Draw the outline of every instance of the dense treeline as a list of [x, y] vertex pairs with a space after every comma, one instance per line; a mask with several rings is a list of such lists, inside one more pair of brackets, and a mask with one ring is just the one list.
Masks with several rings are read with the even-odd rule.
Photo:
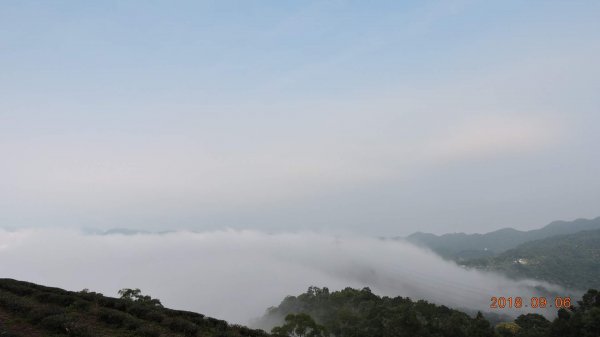
[[493, 329], [488, 321], [479, 314], [473, 318], [462, 312], [443, 306], [439, 306], [423, 301], [413, 301], [409, 298], [397, 297], [380, 297], [374, 294], [367, 288], [360, 290], [349, 288], [339, 291], [331, 292], [326, 288], [310, 287], [307, 292], [296, 297], [290, 295], [277, 307], [269, 309], [265, 317], [266, 321], [279, 317], [285, 317], [290, 314], [304, 313], [309, 315], [325, 328], [326, 332], [339, 337], [388, 336], [408, 337], [417, 336], [440, 336], [449, 337], [472, 336], [494, 336]]
[[590, 289], [579, 303], [567, 310], [560, 308], [557, 318], [551, 322], [539, 314], [520, 315], [514, 322], [506, 322], [498, 324], [494, 327], [479, 313], [473, 318], [462, 312], [423, 301], [413, 301], [408, 298], [397, 297], [393, 298], [374, 295], [367, 287], [361, 290], [347, 288], [341, 291], [329, 292], [327, 288], [310, 287], [307, 292], [296, 297], [292, 296], [286, 297], [278, 307], [270, 308], [264, 318], [265, 322], [286, 317], [283, 325], [274, 329], [273, 333], [282, 333], [289, 335], [319, 337], [333, 335], [339, 337], [383, 337], [400, 336], [443, 337], [483, 337], [487, 336], [510, 337], [600, 337], [600, 292]]
[[0, 337], [25, 336], [50, 336], [57, 337], [68, 336], [89, 337], [93, 336], [142, 337], [176, 336], [263, 337], [269, 335], [263, 331], [250, 329], [242, 326], [230, 325], [225, 321], [212, 318], [196, 313], [164, 308], [158, 300], [146, 295], [142, 295], [138, 289], [125, 289], [120, 292], [121, 298], [106, 297], [98, 293], [86, 291], [74, 292], [8, 279], [0, 279]]
[[[557, 318], [550, 322], [541, 315], [533, 314], [522, 315], [512, 322], [503, 322], [493, 327], [481, 314], [477, 314], [474, 318], [460, 311], [422, 301], [415, 301], [401, 297], [381, 297], [374, 294], [367, 288], [360, 290], [349, 288], [331, 293], [327, 288], [310, 287], [307, 292], [296, 297], [290, 295], [277, 307], [269, 309], [264, 320], [275, 319], [284, 324], [272, 330], [273, 336], [310, 337], [393, 337], [412, 336], [433, 337], [600, 337], [600, 292], [593, 290], [588, 291], [577, 305], [566, 310], [560, 308]], [[9, 279], [0, 279], [0, 337], [24, 336], [29, 337], [45, 336], [52, 337], [79, 336], [153, 337], [166, 336], [264, 337], [272, 336], [261, 330], [254, 330], [195, 313], [164, 308], [159, 300], [142, 294], [139, 289], [124, 289], [119, 292], [121, 298], [106, 297], [101, 294], [87, 291], [72, 292]]]

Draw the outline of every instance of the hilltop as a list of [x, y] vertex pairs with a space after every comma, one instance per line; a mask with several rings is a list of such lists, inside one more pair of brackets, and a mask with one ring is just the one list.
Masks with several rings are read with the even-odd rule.
[[579, 219], [572, 221], [556, 221], [549, 224], [540, 229], [526, 231], [522, 231], [511, 228], [505, 228], [495, 231], [483, 234], [450, 233], [439, 236], [434, 234], [418, 232], [412, 234], [404, 239], [414, 244], [428, 248], [445, 258], [461, 261], [477, 258], [490, 257], [504, 252], [526, 242], [548, 238], [553, 236], [577, 233], [582, 231], [600, 229], [600, 217], [593, 219]]
[[9, 279], [0, 279], [0, 336], [5, 337], [21, 336], [30, 337], [50, 336], [54, 337], [71, 336], [85, 337], [98, 336], [131, 337], [190, 336], [217, 337], [265, 337], [270, 335], [261, 330], [256, 330], [237, 325], [230, 325], [225, 321], [205, 316], [198, 313], [164, 308], [158, 300], [140, 294], [138, 290], [127, 290], [122, 298], [108, 297], [98, 293], [86, 291], [75, 292]]

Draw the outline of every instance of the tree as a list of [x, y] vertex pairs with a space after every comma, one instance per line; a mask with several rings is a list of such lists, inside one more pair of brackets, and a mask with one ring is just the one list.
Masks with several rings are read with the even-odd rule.
[[312, 317], [305, 313], [301, 313], [297, 314], [290, 314], [285, 317], [285, 324], [279, 327], [272, 328], [272, 333], [280, 336], [301, 337], [325, 337], [329, 336], [324, 327], [316, 323], [312, 318]]
[[517, 335], [517, 337], [543, 337], [548, 335], [549, 330], [550, 326], [550, 322], [543, 316], [538, 314], [530, 313], [529, 314], [521, 315], [514, 321], [521, 329]]
[[162, 307], [162, 305], [159, 299], [154, 299], [147, 295], [142, 295], [140, 288], [132, 289], [128, 288], [124, 288], [120, 290], [119, 289], [118, 293], [121, 299], [137, 302], [142, 304], [146, 304], [151, 306]]
[[477, 337], [494, 337], [494, 332], [489, 323], [483, 316], [481, 312], [478, 312], [474, 320], [472, 321], [468, 331], [468, 336]]
[[521, 329], [521, 327], [515, 323], [511, 322], [504, 322], [497, 324], [495, 328], [497, 334], [502, 337], [513, 337], [517, 336], [517, 335]]

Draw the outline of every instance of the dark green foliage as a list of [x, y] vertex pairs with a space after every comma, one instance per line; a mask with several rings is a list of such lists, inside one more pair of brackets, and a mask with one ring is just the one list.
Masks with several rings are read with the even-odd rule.
[[[187, 336], [218, 337], [260, 337], [269, 336], [264, 331], [238, 326], [229, 326], [227, 322], [192, 312], [163, 308], [159, 300], [143, 295], [136, 289], [125, 293], [125, 298], [113, 298], [89, 291], [72, 292], [8, 279], [0, 279], [0, 320], [4, 315], [8, 315], [10, 324], [17, 324], [17, 328], [25, 332], [26, 337], [30, 331], [36, 336], [62, 337], [66, 336], [83, 337], [99, 336], [132, 337]], [[0, 321], [0, 337], [11, 337], [11, 326], [4, 326], [4, 321]]]
[[39, 325], [43, 327], [47, 330], [53, 332], [66, 332], [67, 326], [69, 321], [66, 315], [62, 314], [52, 315], [46, 317], [41, 320]]
[[596, 290], [591, 289], [583, 296], [582, 300], [578, 302], [578, 306], [570, 309], [571, 310], [560, 309], [558, 313], [558, 318], [553, 321], [550, 327], [550, 336], [585, 337], [596, 337], [600, 336], [600, 292]]
[[136, 330], [136, 336], [145, 337], [158, 337], [160, 336], [160, 332], [153, 328], [142, 326]]
[[61, 315], [65, 314], [65, 309], [60, 307], [54, 306], [43, 306], [41, 307], [36, 307], [31, 310], [28, 316], [29, 319], [32, 323], [36, 324], [42, 321], [44, 318], [52, 316]]
[[[410, 337], [414, 336], [431, 337], [559, 337], [600, 337], [600, 292], [590, 289], [576, 305], [568, 309], [560, 309], [556, 319], [550, 322], [540, 315], [530, 314], [520, 316], [513, 322], [505, 322], [496, 326], [495, 333], [487, 320], [480, 314], [473, 318], [464, 313], [446, 307], [400, 297], [379, 297], [366, 288], [360, 290], [348, 288], [341, 291], [331, 292], [326, 288], [311, 287], [304, 295], [287, 297], [280, 306], [269, 310], [267, 316], [287, 318], [282, 327], [274, 330], [277, 335], [315, 337], [331, 335], [338, 337]], [[156, 305], [157, 301], [108, 298], [99, 293], [81, 292], [71, 292], [12, 280], [0, 279], [0, 337], [26, 336], [79, 337], [103, 336], [126, 337], [192, 336], [203, 337], [269, 337], [266, 332], [236, 325], [230, 326], [227, 322], [187, 311], [173, 310]], [[17, 324], [18, 330], [12, 330], [12, 324]]]
[[99, 309], [99, 319], [105, 323], [119, 327], [123, 327], [129, 330], [134, 330], [140, 327], [141, 323], [134, 317], [130, 315], [120, 311], [104, 308]]
[[307, 292], [296, 297], [288, 295], [278, 307], [269, 309], [265, 317], [266, 322], [275, 317], [287, 317], [283, 326], [274, 328], [273, 333], [284, 336], [309, 336], [306, 329], [295, 331], [296, 327], [311, 326], [312, 318], [328, 332], [337, 337], [360, 337], [364, 336], [381, 337], [395, 336], [454, 337], [600, 337], [600, 291], [589, 290], [578, 304], [568, 310], [560, 309], [557, 314], [558, 317], [551, 322], [539, 314], [528, 314], [519, 316], [514, 322], [504, 322], [496, 325], [495, 330], [480, 312], [473, 318], [459, 311], [442, 306], [437, 306], [424, 301], [415, 302], [407, 298], [398, 297], [394, 298], [376, 296], [367, 288], [360, 290], [348, 288], [340, 291], [330, 293], [327, 288], [319, 288], [311, 287]]
[[33, 307], [28, 300], [24, 298], [6, 291], [0, 291], [0, 306], [13, 313], [17, 314], [21, 314], [23, 315], [29, 313]]
[[90, 308], [91, 304], [89, 301], [81, 300], [77, 300], [72, 303], [72, 304], [68, 306], [68, 309], [71, 310], [79, 311], [79, 312], [88, 310]]
[[396, 297], [380, 297], [372, 293], [368, 287], [361, 290], [347, 288], [341, 291], [331, 292], [326, 288], [310, 287], [306, 293], [296, 297], [292, 296], [287, 297], [278, 307], [269, 309], [265, 320], [270, 320], [275, 317], [285, 317], [290, 314], [306, 314], [310, 316], [328, 332], [338, 337], [357, 336], [445, 336], [450, 337], [473, 336], [493, 336], [493, 332], [488, 321], [480, 316], [474, 319], [459, 311], [450, 309], [444, 306], [439, 306], [423, 301], [414, 302], [408, 298]]
[[170, 320], [169, 327], [170, 329], [175, 332], [179, 332], [183, 333], [187, 336], [192, 336], [196, 334], [198, 330], [198, 326], [197, 325], [182, 318], [177, 317]]
[[73, 296], [58, 294], [47, 292], [42, 292], [41, 293], [37, 293], [32, 297], [40, 302], [45, 303], [51, 303], [63, 306], [68, 306], [74, 302], [77, 298]]
[[135, 303], [127, 308], [127, 312], [134, 316], [138, 318], [155, 322], [159, 323], [164, 320], [164, 315], [158, 310], [152, 306], [150, 306], [140, 303]]
[[51, 315], [44, 318], [40, 321], [39, 326], [43, 328], [47, 331], [52, 332], [65, 334], [69, 336], [86, 337], [90, 336], [90, 333], [87, 327], [79, 322], [77, 318], [66, 314], [58, 314], [56, 315]]
[[151, 306], [162, 307], [160, 300], [154, 299], [150, 296], [141, 294], [141, 290], [137, 288], [135, 289], [125, 288], [118, 291], [122, 299], [136, 302]]
[[282, 326], [273, 328], [272, 333], [278, 336], [314, 337], [325, 337], [329, 335], [324, 327], [316, 323], [308, 314], [302, 313], [298, 314], [288, 314], [285, 318], [285, 322]]
[[541, 337], [549, 335], [550, 323], [544, 316], [537, 314], [529, 313], [531, 314], [521, 315], [514, 321], [520, 328], [519, 332], [514, 336], [521, 337]]
[[115, 310], [105, 309], [107, 308], [101, 308], [98, 315], [99, 319], [104, 322], [110, 324], [114, 325], [119, 326], [123, 325], [126, 320], [127, 316], [123, 313]]
[[207, 325], [210, 327], [215, 329], [216, 330], [224, 330], [226, 329], [228, 325], [226, 321], [221, 320], [213, 318], [208, 317], [207, 319], [206, 317]]

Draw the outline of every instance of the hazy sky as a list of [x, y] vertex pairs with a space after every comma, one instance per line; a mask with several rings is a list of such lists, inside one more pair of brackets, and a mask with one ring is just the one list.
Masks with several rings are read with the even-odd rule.
[[192, 1], [5, 1], [0, 2], [0, 227], [63, 226], [175, 229], [249, 228], [267, 230], [324, 229], [334, 231], [355, 231], [376, 235], [404, 235], [417, 230], [436, 232], [483, 232], [506, 226], [537, 228], [552, 220], [600, 216], [600, 2], [596, 1]]

